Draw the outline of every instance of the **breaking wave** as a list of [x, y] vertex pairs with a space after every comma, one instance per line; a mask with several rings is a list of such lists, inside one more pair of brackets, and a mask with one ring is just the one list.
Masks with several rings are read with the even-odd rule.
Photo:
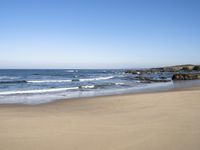
[[24, 94], [34, 94], [45, 93], [54, 92], [58, 92], [70, 90], [76, 90], [80, 88], [78, 87], [70, 87], [66, 88], [61, 88], [47, 89], [32, 90], [15, 91], [8, 91], [0, 92], [0, 95], [9, 95]]

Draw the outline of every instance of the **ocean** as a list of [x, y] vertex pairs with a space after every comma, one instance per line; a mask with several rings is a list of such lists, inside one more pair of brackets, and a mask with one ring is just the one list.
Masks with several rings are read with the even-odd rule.
[[147, 82], [142, 80], [136, 75], [128, 74], [124, 73], [124, 70], [115, 70], [111, 69], [107, 70], [99, 69], [95, 70], [77, 69], [42, 70], [19, 70], [10, 69], [6, 70], [0, 70], [0, 104], [38, 104], [45, 103], [61, 99], [96, 96], [129, 93], [133, 93], [151, 91], [159, 91], [168, 90], [177, 87], [186, 85], [181, 82], [177, 84], [172, 81], [171, 80], [172, 73], [159, 73], [147, 75], [146, 76], [156, 79], [163, 78], [171, 81], [167, 82]]

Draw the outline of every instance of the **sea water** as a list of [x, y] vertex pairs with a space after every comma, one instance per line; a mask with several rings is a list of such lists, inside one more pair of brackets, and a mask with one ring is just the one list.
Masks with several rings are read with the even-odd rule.
[[[126, 74], [125, 75], [124, 70], [115, 70], [111, 69], [107, 70], [99, 69], [95, 70], [77, 69], [42, 70], [13, 70], [0, 70], [0, 103], [9, 104], [9, 103], [32, 104], [36, 104], [45, 103], [60, 99], [95, 96], [106, 95], [140, 92], [151, 91], [167, 90], [178, 87], [179, 84], [172, 82], [174, 81], [164, 82], [144, 82], [136, 77], [138, 75]], [[148, 76], [155, 79], [161, 77], [170, 81], [172, 74], [168, 73], [161, 74], [152, 74]], [[198, 80], [195, 84], [200, 84]], [[179, 85], [184, 86], [184, 84], [182, 83]]]

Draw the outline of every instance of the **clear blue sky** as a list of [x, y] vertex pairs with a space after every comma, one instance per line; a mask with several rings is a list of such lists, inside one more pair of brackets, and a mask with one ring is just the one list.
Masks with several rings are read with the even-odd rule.
[[187, 64], [189, 63], [200, 64], [200, 0], [0, 0], [0, 68], [122, 68], [151, 67], [178, 64]]

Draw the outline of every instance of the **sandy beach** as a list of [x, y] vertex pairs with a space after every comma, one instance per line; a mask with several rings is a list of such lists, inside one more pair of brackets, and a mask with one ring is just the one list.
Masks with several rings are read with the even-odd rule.
[[54, 149], [63, 150], [135, 150], [200, 150], [200, 88], [194, 88], [190, 90], [183, 90], [166, 92], [139, 94], [134, 94], [88, 98], [69, 100], [63, 100], [47, 104], [31, 106], [23, 105], [0, 105], [0, 150], [56, 150]]

